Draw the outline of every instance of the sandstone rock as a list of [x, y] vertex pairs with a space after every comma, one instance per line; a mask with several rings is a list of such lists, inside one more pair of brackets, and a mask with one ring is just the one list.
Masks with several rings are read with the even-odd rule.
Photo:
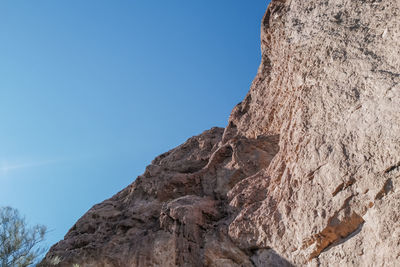
[[198, 136], [192, 138], [182, 145], [156, 158], [146, 169], [145, 173], [137, 178], [134, 183], [110, 199], [93, 207], [75, 224], [62, 241], [53, 246], [42, 265], [70, 266], [75, 263], [84, 266], [197, 266], [201, 265], [218, 266], [252, 266], [251, 254], [238, 248], [231, 240], [228, 234], [228, 225], [237, 210], [229, 207], [228, 192], [243, 179], [268, 166], [278, 150], [278, 136], [262, 137], [252, 140], [242, 137], [236, 137], [223, 144], [221, 142], [224, 129], [214, 128]]
[[110, 199], [93, 207], [75, 224], [62, 241], [52, 247], [42, 264], [68, 266], [76, 262], [82, 266], [302, 266], [395, 266], [400, 258], [400, 1], [370, 0], [301, 1], [297, 0], [272, 0], [263, 19], [261, 33], [262, 61], [257, 75], [246, 98], [233, 109], [227, 129], [214, 128], [190, 139], [182, 145], [158, 157], [134, 183]]

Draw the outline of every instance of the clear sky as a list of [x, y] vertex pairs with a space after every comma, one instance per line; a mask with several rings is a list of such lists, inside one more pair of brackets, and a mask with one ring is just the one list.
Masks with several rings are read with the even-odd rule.
[[188, 138], [214, 126], [225, 127], [232, 108], [243, 99], [256, 73], [260, 60], [259, 30], [261, 20], [268, 4], [267, 0], [204, 0], [192, 1], [178, 0], [160, 1], [138, 0], [3, 0], [0, 4], [0, 206], [11, 206], [20, 210], [31, 223], [42, 223], [50, 229], [46, 243], [52, 244], [61, 239], [68, 230], [91, 206], [108, 198], [131, 183], [156, 156], [182, 143]]

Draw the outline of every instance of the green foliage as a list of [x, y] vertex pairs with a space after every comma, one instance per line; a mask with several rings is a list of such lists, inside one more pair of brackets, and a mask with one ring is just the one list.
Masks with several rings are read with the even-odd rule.
[[46, 233], [46, 227], [41, 225], [36, 225], [32, 227], [28, 227], [26, 223], [25, 218], [21, 216], [17, 210], [10, 207], [0, 207], [0, 267], [25, 267], [34, 264], [38, 258], [44, 251], [43, 249], [36, 246], [43, 241]]

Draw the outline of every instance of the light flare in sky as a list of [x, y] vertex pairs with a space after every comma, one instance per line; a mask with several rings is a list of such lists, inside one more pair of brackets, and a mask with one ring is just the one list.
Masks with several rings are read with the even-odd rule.
[[3, 160], [0, 165], [0, 173], [1, 175], [5, 175], [12, 171], [15, 171], [23, 169], [36, 167], [48, 165], [60, 162], [62, 160], [52, 160], [32, 161], [26, 162], [12, 163], [8, 162], [4, 160]]

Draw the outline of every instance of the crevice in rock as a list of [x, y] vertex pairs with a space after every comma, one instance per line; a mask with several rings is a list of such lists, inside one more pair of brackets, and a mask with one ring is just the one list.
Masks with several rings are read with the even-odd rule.
[[393, 183], [391, 179], [387, 179], [382, 188], [377, 194], [375, 197], [375, 200], [379, 200], [383, 198], [385, 196], [390, 192], [393, 191]]
[[335, 190], [336, 191], [332, 192], [332, 196], [335, 196], [340, 192], [346, 189], [351, 186], [355, 183], [355, 179], [353, 178], [352, 177], [349, 181], [341, 183]]
[[399, 167], [400, 169], [400, 161], [394, 165], [391, 166], [387, 168], [384, 172], [386, 174], [387, 174], [398, 169]]
[[376, 70], [379, 72], [383, 74], [385, 74], [395, 78], [400, 78], [400, 73], [395, 73], [390, 71], [384, 70]]
[[325, 164], [327, 163], [323, 164], [318, 167], [314, 170], [310, 172], [307, 176], [308, 180], [310, 181], [314, 179], [314, 177], [315, 173], [319, 170], [325, 165], [327, 165]]

